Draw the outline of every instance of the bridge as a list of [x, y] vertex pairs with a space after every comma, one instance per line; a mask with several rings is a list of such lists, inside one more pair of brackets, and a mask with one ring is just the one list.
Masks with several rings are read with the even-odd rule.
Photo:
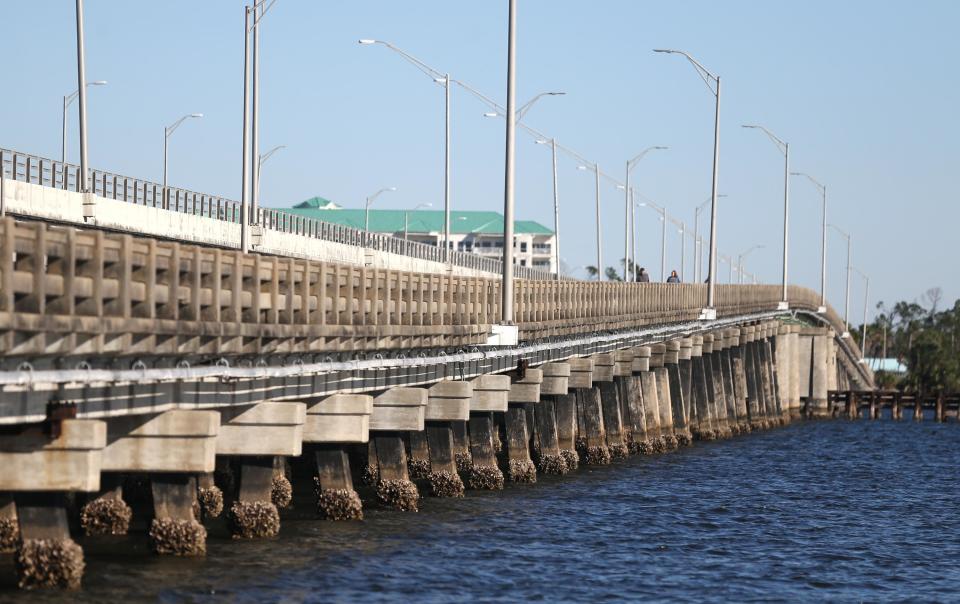
[[463, 496], [468, 489], [503, 489], [505, 482], [535, 482], [538, 474], [565, 474], [581, 464], [603, 464], [630, 454], [659, 454], [698, 440], [725, 438], [808, 418], [836, 416], [842, 398], [849, 417], [873, 389], [872, 375], [836, 312], [809, 289], [790, 286], [784, 306], [780, 285], [716, 285], [715, 318], [704, 318], [707, 285], [578, 281], [518, 266], [513, 288], [516, 342], [502, 335], [501, 262], [458, 251], [444, 259], [439, 249], [259, 208], [249, 253], [242, 251], [238, 203], [104, 172], [91, 172], [92, 191], [78, 192], [77, 166], [0, 149], [0, 465], [0, 548], [15, 550], [21, 586], [76, 585], [82, 576], [83, 553], [69, 531], [74, 517], [86, 535], [127, 533], [133, 513], [150, 518], [149, 541], [159, 554], [205, 554], [206, 524], [224, 514], [236, 538], [270, 537], [280, 531], [280, 510], [291, 503], [290, 466], [310, 469], [319, 517], [361, 519], [364, 503], [416, 511], [423, 496]]

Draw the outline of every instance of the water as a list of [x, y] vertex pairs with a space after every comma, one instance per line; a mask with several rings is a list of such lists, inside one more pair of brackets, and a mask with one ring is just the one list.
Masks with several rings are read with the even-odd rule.
[[[309, 496], [296, 501], [298, 511], [284, 517], [281, 537], [270, 541], [236, 542], [214, 527], [204, 560], [160, 558], [150, 555], [144, 536], [129, 537], [119, 549], [108, 541], [85, 542], [88, 566], [82, 591], [70, 595], [75, 602], [155, 600], [160, 602], [365, 601], [595, 601], [600, 599], [717, 601], [815, 600], [819, 601], [960, 600], [960, 425], [835, 421], [795, 424], [787, 428], [693, 447], [662, 456], [640, 457], [527, 486], [509, 486], [503, 493], [469, 493], [465, 500], [423, 499], [419, 514], [369, 510], [363, 523], [335, 523], [312, 520]], [[19, 594], [10, 588], [13, 567], [5, 556], [1, 600], [63, 601], [60, 592]]]

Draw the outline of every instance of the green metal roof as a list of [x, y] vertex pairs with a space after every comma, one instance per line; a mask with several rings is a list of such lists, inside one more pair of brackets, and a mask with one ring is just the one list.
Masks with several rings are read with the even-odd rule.
[[295, 208], [310, 209], [310, 208], [317, 209], [339, 209], [341, 206], [330, 200], [319, 196], [315, 196], [300, 203], [294, 206]]
[[[409, 233], [438, 233], [443, 232], [444, 212], [439, 210], [412, 210], [370, 209], [370, 230], [374, 232], [396, 233], [404, 230], [405, 215], [409, 214]], [[451, 211], [451, 232], [455, 234], [479, 233], [484, 234], [503, 234], [503, 218], [500, 213], [489, 211]], [[323, 221], [352, 227], [363, 230], [365, 226], [365, 209], [321, 209], [311, 203], [317, 197], [282, 211]], [[553, 231], [534, 221], [515, 221], [515, 233], [522, 234], [551, 235]]]

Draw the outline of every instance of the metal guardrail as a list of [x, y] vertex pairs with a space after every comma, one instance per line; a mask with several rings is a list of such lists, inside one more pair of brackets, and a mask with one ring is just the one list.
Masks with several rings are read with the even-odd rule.
[[[227, 198], [197, 192], [99, 170], [90, 170], [91, 193], [102, 197], [138, 205], [210, 218], [237, 224], [241, 223], [241, 203]], [[264, 229], [405, 256], [444, 264], [444, 250], [439, 247], [378, 233], [367, 233], [359, 229], [292, 214], [277, 209], [257, 208], [255, 224]], [[0, 174], [5, 178], [79, 193], [80, 166], [12, 150], [0, 148]], [[502, 274], [502, 261], [488, 256], [455, 250], [449, 250], [449, 261], [452, 265], [493, 274]], [[517, 265], [514, 276], [521, 279], [536, 280], [556, 279], [555, 273], [531, 267]]]

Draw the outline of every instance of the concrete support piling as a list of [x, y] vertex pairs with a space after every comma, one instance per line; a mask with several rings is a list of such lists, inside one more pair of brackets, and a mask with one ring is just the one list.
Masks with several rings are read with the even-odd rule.
[[234, 538], [250, 539], [255, 538], [273, 537], [279, 532], [280, 524], [279, 512], [273, 501], [273, 493], [275, 470], [275, 458], [271, 456], [246, 456], [238, 458], [239, 474], [239, 487], [236, 500], [232, 505], [228, 516], [231, 532]]
[[376, 495], [382, 505], [401, 511], [418, 511], [419, 491], [414, 483], [410, 480], [403, 437], [402, 433], [385, 431], [375, 432], [371, 439], [371, 449], [375, 456], [376, 466]]
[[465, 488], [457, 470], [453, 446], [453, 431], [448, 422], [427, 422], [425, 432], [429, 450], [430, 471], [428, 477], [431, 495], [438, 497], [463, 497]]
[[85, 498], [87, 502], [81, 507], [80, 519], [84, 534], [88, 536], [117, 535], [123, 535], [127, 534], [132, 516], [132, 510], [123, 499], [122, 478], [119, 474], [102, 474], [99, 493], [89, 495]]
[[603, 465], [611, 463], [611, 456], [606, 442], [601, 405], [601, 395], [599, 386], [595, 386], [589, 389], [578, 389], [577, 394], [578, 430], [578, 453], [582, 462], [589, 465]]
[[20, 492], [15, 495], [15, 500], [20, 538], [14, 557], [19, 587], [25, 589], [44, 587], [67, 588], [79, 588], [85, 566], [82, 548], [71, 539], [67, 517], [67, 501], [63, 492]]
[[155, 553], [182, 556], [194, 556], [206, 554], [206, 530], [195, 518], [194, 513], [197, 491], [196, 480], [193, 475], [180, 473], [154, 474], [150, 478], [154, 517], [150, 525], [149, 536]]
[[695, 345], [692, 351], [692, 386], [693, 402], [696, 412], [696, 428], [695, 437], [699, 440], [713, 440], [717, 433], [713, 418], [712, 410], [709, 403], [709, 397], [703, 355], [703, 336], [695, 336], [694, 341]]
[[[473, 463], [468, 483], [471, 489], [486, 490], [501, 490], [504, 486], [504, 476], [497, 463], [497, 453], [494, 443], [494, 425], [492, 412], [472, 412], [468, 425], [472, 459]], [[506, 398], [504, 397], [504, 405], [506, 405]]]
[[[555, 402], [555, 396], [546, 396], [534, 407], [534, 415], [536, 426], [536, 436], [538, 440], [539, 457], [537, 463], [539, 471], [544, 474], [564, 475], [569, 469], [565, 458], [561, 453], [557, 424], [557, 414]], [[566, 393], [558, 396], [567, 397]]]
[[[663, 383], [663, 392], [661, 392], [661, 405], [666, 402], [666, 414], [669, 418], [671, 441], [671, 449], [683, 444], [688, 444], [692, 439], [689, 428], [686, 424], [686, 415], [678, 366], [680, 347], [680, 340], [671, 340], [665, 343], [664, 365], [662, 369]], [[658, 369], [658, 386], [661, 373]]]
[[322, 444], [317, 446], [314, 452], [314, 458], [316, 466], [315, 489], [317, 509], [320, 516], [329, 520], [359, 520], [363, 518], [362, 502], [354, 489], [348, 454], [343, 445], [331, 444]]
[[620, 387], [618, 383], [623, 378], [616, 378], [610, 382], [603, 382], [599, 383], [601, 408], [606, 442], [612, 459], [622, 459], [628, 457], [629, 451], [625, 438], [620, 407]]
[[579, 462], [579, 456], [576, 445], [577, 437], [577, 408], [578, 390], [572, 391], [565, 395], [557, 396], [553, 401], [556, 423], [558, 444], [560, 455], [564, 458], [567, 470], [574, 470], [578, 468]]

